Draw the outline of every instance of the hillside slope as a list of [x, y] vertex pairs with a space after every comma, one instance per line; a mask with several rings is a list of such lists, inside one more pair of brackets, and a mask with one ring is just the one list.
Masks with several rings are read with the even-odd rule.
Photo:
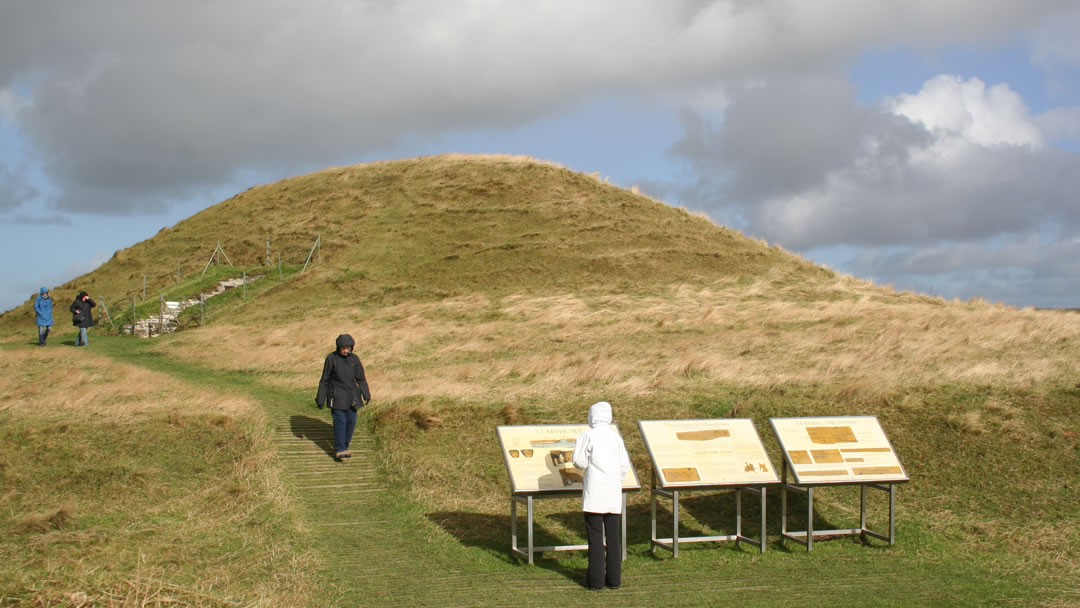
[[[323, 359], [340, 332], [353, 334], [374, 395], [363, 420], [378, 442], [377, 457], [393, 489], [422, 510], [425, 520], [410, 524], [452, 544], [504, 556], [508, 482], [492, 427], [498, 424], [583, 422], [589, 403], [611, 400], [639, 476], [648, 480], [650, 464], [635, 427], [636, 420], [733, 416], [752, 418], [777, 465], [780, 455], [767, 427], [771, 416], [871, 414], [879, 418], [913, 481], [900, 491], [900, 547], [890, 554], [923, 567], [947, 566], [980, 573], [968, 605], [1002, 602], [993, 581], [1006, 580], [1051, 605], [1073, 596], [1080, 571], [1080, 528], [1060, 524], [1080, 519], [1070, 480], [1080, 478], [1080, 315], [938, 299], [894, 290], [839, 275], [684, 211], [562, 168], [525, 159], [449, 156], [380, 163], [322, 171], [244, 192], [123, 251], [97, 270], [59, 290], [87, 289], [117, 302], [131, 300], [148, 274], [148, 301], [174, 282], [178, 259], [185, 277], [200, 272], [218, 240], [239, 267], [214, 271], [270, 274], [247, 295], [215, 303], [205, 325], [145, 344], [115, 339], [108, 348], [138, 351], [127, 358], [199, 378], [227, 377], [238, 385], [279, 395], [278, 409], [302, 417], [324, 416], [311, 403]], [[838, 525], [852, 518], [850, 497], [824, 493], [814, 500], [820, 518]], [[0, 319], [11, 352], [34, 331], [24, 306]], [[569, 541], [580, 531], [570, 504], [540, 522], [547, 534]], [[839, 542], [814, 576], [827, 581], [832, 566], [872, 554]], [[694, 529], [721, 525], [708, 496], [697, 511], [680, 516]], [[267, 235], [290, 269], [278, 280], [272, 267], [261, 267]], [[637, 539], [646, 533], [647, 493], [630, 497]], [[321, 260], [301, 275], [300, 268], [321, 233]], [[643, 564], [655, 565], [639, 541], [630, 541]], [[720, 559], [730, 564], [747, 556], [734, 551]], [[776, 502], [770, 498], [770, 527], [777, 525]]]
[[[538, 293], [633, 285], [638, 290], [677, 281], [700, 284], [731, 277], [750, 278], [778, 268], [820, 277], [831, 273], [698, 216], [554, 165], [513, 157], [440, 156], [331, 169], [252, 188], [161, 231], [152, 238], [119, 251], [97, 270], [55, 288], [57, 301], [64, 302], [83, 288], [112, 302], [130, 302], [132, 296], [142, 296], [144, 275], [150, 294], [176, 283], [178, 261], [183, 277], [201, 272], [219, 242], [233, 264], [254, 270], [266, 260], [266, 238], [270, 238], [271, 263], [303, 264], [320, 234], [318, 274], [293, 287], [301, 291], [321, 290], [314, 306], [338, 304], [359, 297], [424, 298], [481, 293]], [[30, 301], [5, 315], [0, 327], [10, 330], [12, 317], [27, 318]], [[306, 296], [285, 290], [274, 293], [283, 305], [292, 302], [308, 304]]]

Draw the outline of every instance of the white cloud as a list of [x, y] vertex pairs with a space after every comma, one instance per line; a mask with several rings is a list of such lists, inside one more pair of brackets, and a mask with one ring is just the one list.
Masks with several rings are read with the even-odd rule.
[[985, 146], [1012, 144], [1038, 147], [1043, 144], [1043, 137], [1038, 127], [1033, 123], [1028, 109], [1019, 95], [1003, 82], [989, 88], [978, 78], [963, 80], [959, 76], [942, 74], [926, 82], [919, 93], [902, 95], [886, 103], [894, 114], [905, 117], [925, 127], [939, 137], [958, 136], [966, 141]]
[[[989, 87], [978, 79], [941, 75], [927, 81], [918, 92], [883, 101], [877, 109], [856, 106], [850, 84], [825, 77], [782, 80], [735, 92], [719, 127], [689, 109], [684, 114], [684, 137], [669, 150], [692, 168], [697, 180], [681, 192], [683, 203], [722, 217], [740, 218], [743, 230], [799, 251], [842, 246], [868, 248], [850, 263], [852, 270], [881, 280], [936, 291], [947, 276], [950, 291], [975, 293], [977, 284], [1007, 300], [1045, 298], [1044, 305], [1060, 305], [1050, 295], [1065, 297], [1062, 287], [1068, 277], [1080, 278], [1077, 260], [1080, 210], [1074, 194], [1080, 190], [1080, 155], [1053, 145], [1075, 115], [1070, 111], [1033, 117], [1019, 95], [1003, 82]], [[1026, 296], [1012, 285], [1025, 284], [1032, 289]], [[1059, 125], [1053, 134], [1042, 129], [1053, 123]]]
[[862, 246], [978, 239], [1025, 231], [1046, 222], [1080, 226], [1080, 212], [1072, 196], [1080, 186], [1080, 156], [1045, 144], [1046, 139], [1019, 96], [1004, 83], [986, 87], [980, 80], [941, 75], [927, 82], [919, 92], [887, 101], [878, 109], [856, 107], [850, 84], [822, 78], [775, 82], [736, 94], [719, 130], [697, 117], [684, 123], [686, 136], [672, 147], [672, 154], [690, 161], [700, 180], [684, 194], [688, 204], [708, 209], [738, 206], [750, 232], [797, 249], [843, 244]]

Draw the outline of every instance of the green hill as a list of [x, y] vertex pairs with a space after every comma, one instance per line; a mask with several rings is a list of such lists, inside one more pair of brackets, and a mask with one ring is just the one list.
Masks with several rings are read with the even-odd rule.
[[[752, 417], [776, 464], [780, 456], [766, 423], [770, 416], [871, 414], [878, 416], [913, 480], [899, 492], [898, 545], [822, 542], [810, 557], [773, 548], [760, 558], [723, 548], [696, 546], [675, 560], [648, 557], [648, 494], [631, 497], [631, 557], [625, 576], [659, 586], [637, 589], [631, 603], [664, 603], [664, 586], [680, 588], [680, 604], [709, 604], [721, 590], [734, 600], [740, 590], [716, 584], [716, 569], [766, 592], [749, 603], [772, 604], [790, 588], [843, 575], [845, 585], [816, 585], [798, 598], [802, 605], [1058, 603], [1075, 598], [1080, 539], [1073, 525], [1080, 513], [1068, 480], [1080, 478], [1077, 432], [1080, 428], [1080, 318], [1074, 314], [943, 300], [880, 287], [835, 273], [680, 209], [557, 166], [520, 158], [441, 156], [332, 169], [248, 190], [118, 253], [102, 267], [55, 290], [60, 303], [84, 288], [120, 309], [148, 290], [140, 316], [155, 312], [157, 298], [192, 295], [223, 276], [263, 274], [242, 297], [236, 289], [209, 302], [204, 324], [188, 311], [182, 332], [153, 341], [92, 336], [89, 352], [192, 385], [191, 390], [243, 397], [283, 429], [288, 442], [263, 448], [288, 455], [322, 415], [311, 403], [321, 364], [337, 333], [352, 333], [372, 384], [373, 400], [363, 417], [387, 503], [367, 503], [406, 559], [373, 571], [423, 577], [427, 558], [454, 573], [418, 592], [416, 604], [469, 605], [460, 587], [470, 581], [482, 604], [506, 603], [495, 584], [552, 590], [525, 605], [588, 604], [575, 587], [550, 586], [549, 573], [571, 580], [583, 564], [580, 554], [546, 557], [538, 574], [509, 559], [508, 484], [493, 429], [496, 424], [584, 422], [588, 405], [602, 399], [612, 402], [640, 479], [649, 479], [649, 460], [634, 426], [637, 419]], [[9, 446], [50, 431], [34, 418], [39, 404], [77, 389], [126, 383], [104, 372], [36, 394], [19, 387], [19, 378], [47, 383], [50, 355], [29, 356], [25, 338], [34, 332], [26, 304], [0, 317], [10, 410]], [[297, 481], [288, 497], [267, 493], [284, 526], [309, 531], [334, 522]], [[375, 575], [328, 574], [351, 606], [394, 596]], [[731, 507], [724, 497], [687, 501], [683, 521], [693, 529], [723, 529]], [[569, 542], [582, 536], [573, 500], [545, 509], [538, 523], [546, 536]], [[846, 526], [853, 514], [850, 495], [825, 491], [815, 501], [821, 522]], [[10, 508], [12, 525], [25, 526], [32, 513], [28, 480], [7, 475], [20, 497]], [[102, 392], [99, 414], [163, 394]], [[201, 273], [218, 241], [234, 264]], [[269, 455], [256, 468], [290, 479], [291, 469]], [[167, 418], [160, 428], [140, 423], [163, 443], [176, 441]], [[43, 573], [18, 587], [32, 600], [32, 585], [66, 578]], [[319, 586], [297, 576], [290, 603]], [[316, 554], [342, 538], [309, 533]], [[255, 584], [233, 581], [228, 597], [249, 597]], [[182, 576], [205, 582], [213, 568], [192, 565]], [[12, 549], [49, 552], [23, 533]], [[779, 500], [771, 497], [768, 534], [775, 540]], [[211, 419], [207, 451], [224, 451]], [[268, 236], [274, 262], [280, 252], [284, 269], [264, 265]], [[299, 272], [319, 237], [322, 243], [305, 273]], [[374, 551], [357, 532], [357, 552]], [[256, 593], [272, 606], [273, 589]], [[84, 458], [103, 457], [86, 444]], [[7, 461], [24, 462], [12, 447]], [[324, 474], [301, 467], [295, 475]]]
[[[177, 264], [183, 278], [202, 272], [218, 241], [233, 264], [254, 271], [266, 261], [266, 239], [270, 238], [272, 271], [279, 255], [290, 266], [301, 266], [321, 234], [319, 274], [296, 288], [275, 294], [282, 304], [307, 303], [302, 291], [323, 290], [318, 298], [326, 307], [358, 298], [427, 299], [458, 295], [528, 293], [613, 288], [648, 288], [672, 282], [706, 283], [723, 278], [748, 279], [779, 268], [823, 277], [832, 274], [690, 213], [557, 166], [514, 157], [456, 157], [452, 156], [377, 163], [327, 170], [248, 190], [159, 232], [154, 237], [119, 251], [97, 270], [57, 287], [58, 302], [83, 289], [119, 304], [143, 295], [144, 276], [151, 294], [177, 283]], [[4, 316], [2, 328], [12, 327], [12, 319], [29, 314], [30, 301]]]

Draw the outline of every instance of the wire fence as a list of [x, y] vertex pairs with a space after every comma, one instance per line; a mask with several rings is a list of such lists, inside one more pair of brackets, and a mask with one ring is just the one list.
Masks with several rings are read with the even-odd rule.
[[[318, 234], [310, 247], [288, 246], [275, 251], [267, 237], [265, 250], [254, 258], [245, 250], [245, 259], [259, 259], [259, 264], [236, 265], [220, 241], [216, 243], [208, 257], [195, 262], [191, 260], [177, 260], [174, 280], [170, 278], [172, 270], [154, 275], [145, 272], [136, 288], [126, 296], [92, 295], [99, 307], [97, 326], [107, 331], [150, 337], [173, 332], [186, 327], [205, 325], [221, 309], [245, 304], [272, 285], [294, 278], [321, 263], [321, 234]], [[201, 270], [194, 270], [195, 264], [200, 266]]]

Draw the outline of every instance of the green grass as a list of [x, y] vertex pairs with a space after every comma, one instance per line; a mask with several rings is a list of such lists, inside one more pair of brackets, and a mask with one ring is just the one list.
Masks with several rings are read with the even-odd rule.
[[[205, 328], [188, 311], [181, 334], [148, 341], [94, 334], [89, 351], [170, 377], [188, 387], [257, 402], [261, 415], [250, 418], [188, 413], [120, 416], [122, 405], [170, 397], [151, 387], [116, 400], [116, 415], [73, 414], [70, 422], [41, 417], [30, 398], [6, 388], [2, 416], [1, 557], [19, 568], [0, 572], [1, 605], [63, 604], [74, 591], [121, 596], [134, 580], [147, 594], [155, 584], [193, 604], [324, 605], [866, 605], [1068, 605], [1079, 600], [1080, 552], [1074, 479], [1080, 479], [1076, 315], [1010, 310], [980, 302], [952, 303], [848, 279], [682, 211], [551, 165], [511, 160], [438, 157], [327, 170], [246, 191], [119, 253], [100, 269], [57, 290], [88, 289], [128, 306], [148, 275], [148, 300], [138, 314], [156, 314], [158, 293], [174, 300], [243, 271], [269, 273], [266, 279], [210, 300]], [[611, 400], [640, 479], [648, 480], [650, 464], [634, 423], [642, 418], [752, 417], [776, 466], [780, 453], [767, 424], [770, 416], [876, 414], [913, 480], [899, 489], [896, 546], [847, 538], [816, 543], [813, 553], [778, 543], [780, 497], [769, 495], [767, 553], [731, 544], [682, 546], [679, 559], [648, 550], [648, 497], [644, 491], [631, 496], [624, 589], [592, 595], [580, 587], [586, 563], [583, 552], [543, 554], [532, 568], [510, 555], [509, 485], [494, 434], [494, 425], [582, 422], [589, 402]], [[340, 465], [326, 457], [329, 417], [311, 404], [322, 356], [341, 330], [356, 334], [375, 396], [356, 436], [366, 455]], [[28, 382], [47, 382], [25, 305], [0, 317], [4, 371]], [[683, 534], [732, 532], [732, 495], [701, 493], [683, 498]], [[584, 542], [577, 500], [539, 502], [538, 544]], [[829, 488], [816, 495], [815, 528], [850, 527], [858, 517], [855, 491]], [[288, 266], [284, 281], [260, 265], [268, 235]], [[200, 271], [218, 239], [237, 265]], [[322, 264], [297, 273], [320, 233]], [[122, 382], [96, 369], [80, 388]], [[884, 527], [882, 498], [873, 497], [871, 524]], [[324, 488], [319, 479], [343, 480], [351, 489]], [[177, 258], [186, 278], [175, 282]]]
[[[43, 581], [62, 580], [67, 589], [118, 579], [157, 580], [213, 598], [205, 584], [211, 566], [243, 571], [243, 580], [270, 574], [251, 559], [280, 545], [282, 535], [295, 538], [293, 551], [308, 544], [320, 557], [323, 584], [303, 598], [307, 605], [427, 605], [615, 605], [677, 602], [681, 605], [709, 605], [728, 601], [751, 605], [926, 605], [981, 606], [1053, 600], [1068, 588], [1063, 582], [1044, 579], [993, 535], [1000, 530], [975, 530], [980, 518], [971, 517], [948, 528], [920, 511], [920, 495], [946, 488], [958, 493], [947, 506], [956, 507], [979, 496], [978, 490], [956, 487], [966, 472], [950, 472], [944, 480], [919, 477], [899, 490], [898, 545], [842, 539], [816, 543], [813, 553], [778, 542], [779, 498], [774, 492], [769, 501], [769, 548], [765, 555], [746, 545], [682, 545], [678, 559], [661, 550], [654, 557], [648, 550], [648, 509], [644, 492], [634, 497], [628, 518], [630, 555], [624, 567], [625, 587], [618, 592], [589, 593], [579, 586], [586, 567], [584, 553], [543, 554], [532, 568], [509, 554], [509, 505], [500, 513], [428, 508], [412, 498], [415, 488], [438, 480], [392, 472], [384, 482], [389, 491], [344, 509], [296, 491], [297, 479], [287, 480], [307, 533], [302, 540], [239, 480], [215, 478], [241, 456], [246, 444], [236, 442], [236, 423], [225, 417], [177, 418], [172, 421], [148, 420], [122, 428], [111, 425], [81, 433], [78, 443], [69, 446], [55, 426], [26, 420], [5, 424], [6, 445], [41, 446], [4, 455], [23, 480], [54, 481], [65, 490], [52, 498], [85, 506], [57, 529], [22, 534], [4, 547], [19, 565], [13, 599], [46, 596]], [[103, 336], [93, 346], [118, 361], [139, 365], [218, 392], [246, 394], [261, 403], [270, 421], [287, 418], [322, 419], [328, 432], [328, 416], [312, 407], [309, 394], [270, 387], [248, 374], [220, 372], [172, 361], [148, 349], [149, 342]], [[729, 493], [690, 493], [683, 501], [683, 535], [729, 533], [733, 525], [733, 496]], [[536, 544], [583, 542], [577, 500], [539, 501]], [[849, 527], [857, 517], [857, 493], [847, 488], [819, 492], [815, 527]], [[71, 579], [60, 564], [74, 544], [80, 557], [110, 564], [85, 579]], [[500, 461], [484, 473], [483, 491], [509, 496]], [[404, 433], [445, 451], [439, 432], [453, 433], [453, 420], [436, 430]], [[378, 521], [378, 531], [350, 532], [333, 524], [356, 519]], [[487, 462], [490, 445], [477, 445], [465, 452], [466, 462]], [[211, 529], [186, 537], [169, 531], [190, 529], [192, 518]], [[1063, 503], [1036, 517], [1074, 515], [1073, 507]], [[165, 443], [146, 458], [141, 447], [146, 436]], [[792, 526], [802, 526], [800, 500], [792, 498]], [[881, 501], [871, 509], [871, 523], [885, 526]], [[661, 503], [660, 530], [670, 529], [669, 503]], [[756, 507], [747, 505], [748, 533], [756, 535]], [[334, 567], [335, 553], [356, 556], [347, 567]], [[244, 599], [242, 581], [233, 581], [228, 597]], [[373, 431], [377, 417], [367, 415], [358, 437]], [[348, 465], [338, 465], [341, 480], [359, 472]], [[46, 454], [66, 464], [58, 474]], [[901, 451], [907, 463], [922, 456]], [[383, 454], [393, 453], [396, 445], [383, 443]], [[891, 426], [894, 435], [908, 432]]]
[[[168, 598], [192, 606], [222, 606], [269, 596], [289, 603], [310, 593], [311, 575], [293, 564], [315, 563], [294, 513], [277, 496], [273, 454], [263, 416], [177, 410], [166, 412], [141, 411], [106, 415], [84, 413], [49, 402], [34, 408], [8, 407], [0, 421], [0, 563], [0, 606], [85, 605], [165, 605]], [[30, 370], [29, 382], [48, 382], [50, 370]], [[133, 342], [100, 337], [96, 342], [129, 349]], [[30, 347], [4, 348], [4, 357], [18, 357]]]

